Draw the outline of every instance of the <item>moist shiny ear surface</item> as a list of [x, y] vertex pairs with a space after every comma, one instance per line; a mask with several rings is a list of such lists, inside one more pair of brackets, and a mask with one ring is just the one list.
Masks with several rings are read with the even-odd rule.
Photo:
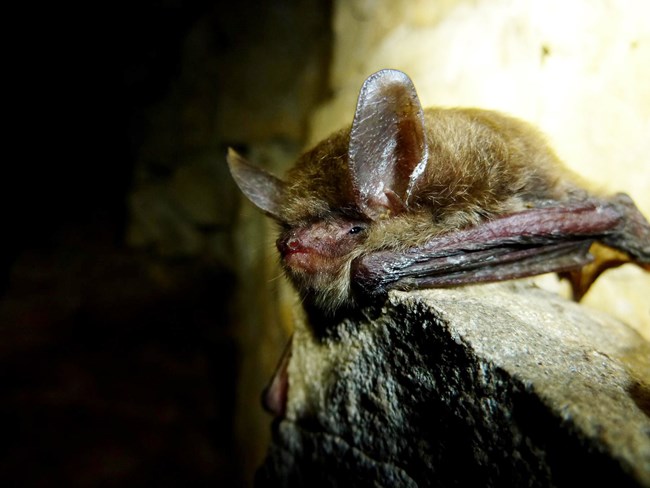
[[364, 83], [361, 90], [350, 135], [349, 152], [349, 166], [358, 207], [370, 218], [375, 220], [387, 214], [396, 214], [406, 210], [411, 195], [426, 166], [428, 157], [423, 110], [413, 83], [407, 75], [398, 70], [382, 70], [370, 76]]

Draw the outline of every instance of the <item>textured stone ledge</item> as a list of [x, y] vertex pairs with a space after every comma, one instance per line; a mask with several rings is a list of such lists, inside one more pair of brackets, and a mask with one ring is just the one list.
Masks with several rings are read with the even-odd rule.
[[286, 418], [274, 424], [274, 440], [257, 480], [259, 486], [580, 486], [611, 480], [617, 486], [650, 486], [650, 344], [631, 329], [609, 317], [520, 282], [451, 289], [392, 294], [381, 313], [367, 313], [364, 318], [339, 325], [328, 339], [316, 340], [306, 327], [296, 329], [289, 371], [290, 387]]

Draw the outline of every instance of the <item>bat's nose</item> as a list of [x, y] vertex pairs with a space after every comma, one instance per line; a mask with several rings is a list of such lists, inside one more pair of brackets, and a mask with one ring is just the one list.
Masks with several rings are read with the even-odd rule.
[[300, 239], [293, 234], [284, 237], [280, 237], [276, 242], [276, 246], [283, 257], [284, 256], [294, 253], [301, 252], [305, 252], [306, 248], [302, 243]]

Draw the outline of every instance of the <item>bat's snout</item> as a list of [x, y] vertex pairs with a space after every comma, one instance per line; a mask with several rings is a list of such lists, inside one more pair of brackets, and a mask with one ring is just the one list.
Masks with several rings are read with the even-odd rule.
[[281, 237], [276, 241], [276, 246], [278, 250], [283, 257], [296, 253], [302, 253], [307, 252], [307, 248], [303, 245], [302, 240], [292, 233], [291, 234]]

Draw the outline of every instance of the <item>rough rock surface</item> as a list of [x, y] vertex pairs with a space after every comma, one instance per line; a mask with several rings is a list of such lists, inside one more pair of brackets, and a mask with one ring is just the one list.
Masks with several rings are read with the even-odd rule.
[[382, 310], [339, 324], [327, 337], [316, 339], [307, 327], [296, 328], [289, 371], [290, 388], [286, 416], [275, 423], [274, 441], [257, 479], [258, 486], [587, 486], [611, 480], [616, 486], [650, 486], [650, 344], [631, 329], [609, 317], [520, 282], [451, 289], [392, 294]]

